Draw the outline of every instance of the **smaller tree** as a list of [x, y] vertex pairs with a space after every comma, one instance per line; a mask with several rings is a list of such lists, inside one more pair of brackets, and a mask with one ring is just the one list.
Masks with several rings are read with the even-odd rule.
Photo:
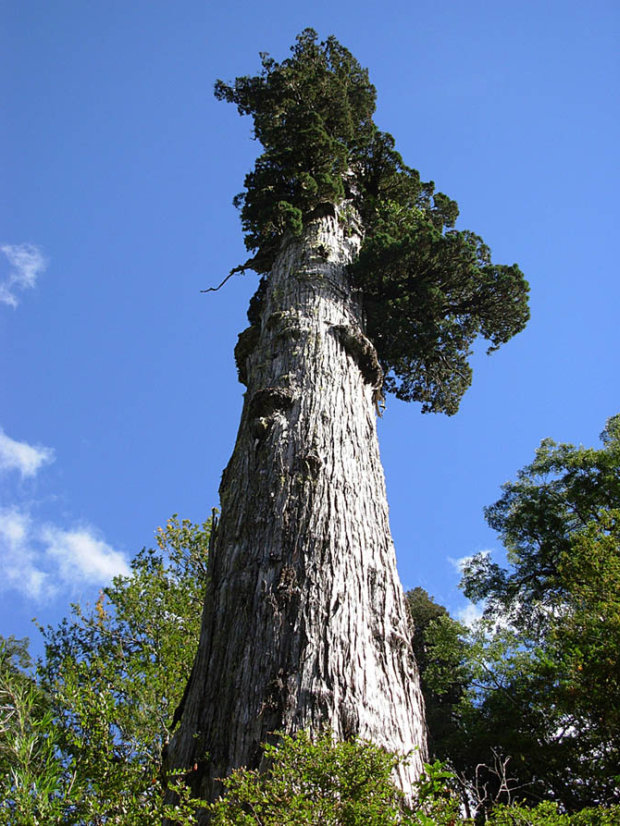
[[132, 575], [115, 579], [112, 585], [103, 590], [94, 608], [86, 610], [75, 604], [72, 615], [57, 628], [44, 630], [46, 656], [41, 668], [42, 683], [52, 699], [62, 749], [75, 764], [80, 790], [80, 816], [93, 822], [128, 824], [151, 823], [161, 804], [159, 780], [163, 751], [168, 741], [174, 713], [188, 679], [197, 645], [206, 578], [207, 552], [211, 523], [196, 525], [173, 518], [156, 534], [157, 549], [143, 549], [131, 563]]
[[[487, 690], [480, 708], [504, 753], [513, 755], [513, 766], [531, 799], [550, 795], [568, 809], [620, 801], [620, 513], [620, 415], [609, 420], [602, 436], [603, 448], [586, 448], [544, 440], [532, 463], [519, 472], [516, 481], [505, 484], [503, 496], [485, 512], [490, 525], [498, 531], [507, 550], [510, 567], [502, 568], [485, 554], [473, 557], [464, 570], [463, 585], [466, 595], [475, 601], [485, 600], [485, 623], [495, 633], [484, 642]], [[511, 726], [499, 726], [509, 716]]]
[[[476, 631], [456, 621], [421, 588], [415, 588], [406, 595], [411, 618], [415, 629], [414, 644], [420, 668], [422, 689], [424, 693], [431, 757], [445, 762], [453, 770], [462, 805], [468, 816], [483, 818], [498, 804], [513, 804], [519, 783], [508, 774], [509, 759], [499, 750], [498, 743], [506, 743], [513, 724], [511, 717], [513, 709], [509, 705], [503, 717], [498, 713], [491, 722], [487, 714], [490, 701], [507, 700], [499, 676], [499, 670], [507, 663], [505, 643], [496, 637], [489, 639], [484, 631]], [[494, 682], [488, 679], [494, 672]]]
[[[544, 440], [533, 461], [519, 472], [516, 481], [504, 485], [502, 497], [485, 511], [490, 525], [499, 531], [508, 553], [509, 567], [501, 567], [485, 552], [469, 559], [461, 585], [468, 597], [485, 603], [484, 618], [470, 629], [458, 624], [419, 587], [406, 596], [416, 630], [415, 644], [428, 715], [430, 747], [434, 756], [447, 760], [462, 784], [463, 800], [473, 814], [502, 818], [498, 805], [522, 799], [531, 804], [547, 798], [569, 812], [620, 801], [620, 491], [620, 415], [608, 420], [600, 448], [586, 448]], [[550, 814], [541, 809], [536, 817]]]
[[332, 733], [326, 730], [313, 736], [302, 730], [295, 736], [284, 735], [278, 744], [264, 746], [264, 754], [270, 766], [264, 773], [243, 768], [234, 771], [225, 781], [225, 792], [219, 800], [207, 806], [215, 826], [297, 826], [301, 824], [328, 826], [428, 826], [435, 823], [450, 826], [456, 823], [457, 801], [448, 788], [451, 774], [438, 765], [426, 765], [424, 774], [418, 784], [416, 801], [412, 806], [407, 803], [402, 792], [394, 785], [394, 771], [404, 758], [357, 738], [347, 741], [334, 742]]
[[[0, 751], [0, 823], [38, 826], [42, 823], [144, 826], [162, 818], [163, 806], [160, 770], [173, 719], [190, 671], [197, 644], [206, 579], [206, 566], [211, 520], [199, 526], [173, 518], [157, 534], [157, 549], [143, 549], [131, 563], [131, 576], [116, 578], [92, 607], [72, 606], [72, 614], [56, 628], [44, 628], [45, 655], [34, 674], [29, 674], [25, 648], [12, 640], [0, 646], [0, 703], [2, 707]], [[191, 823], [194, 808], [183, 794], [173, 817], [180, 823]]]
[[46, 823], [61, 823], [67, 808], [68, 789], [74, 776], [58, 757], [58, 740], [53, 724], [53, 716], [49, 699], [38, 684], [32, 673], [32, 662], [28, 652], [28, 641], [0, 637], [0, 824], [30, 826]]
[[466, 628], [451, 618], [446, 608], [436, 603], [423, 588], [417, 587], [406, 593], [406, 601], [411, 621], [414, 653], [420, 672], [422, 690], [424, 694], [429, 751], [434, 758], [443, 761], [447, 760], [458, 763], [460, 721], [463, 711], [462, 707], [471, 683], [472, 678], [468, 644], [466, 640]]

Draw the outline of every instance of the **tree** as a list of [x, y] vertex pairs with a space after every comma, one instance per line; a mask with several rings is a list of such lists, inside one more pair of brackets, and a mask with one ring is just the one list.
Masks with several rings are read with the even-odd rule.
[[484, 619], [471, 629], [458, 624], [420, 588], [408, 593], [408, 603], [418, 634], [414, 639], [427, 709], [431, 755], [448, 761], [460, 781], [464, 802], [483, 817], [498, 803], [524, 799], [531, 804], [546, 798], [554, 801], [565, 811], [578, 811], [585, 807], [619, 801], [620, 727], [620, 596], [620, 416], [609, 419], [598, 450], [544, 440], [532, 463], [519, 471], [517, 479], [504, 485], [502, 497], [486, 511], [488, 521], [500, 534], [508, 553], [509, 567], [501, 567], [486, 553], [472, 558], [466, 566], [462, 586], [469, 598], [485, 601]]
[[156, 534], [158, 549], [143, 549], [131, 563], [131, 577], [117, 577], [112, 585], [104, 589], [94, 607], [88, 611], [74, 605], [72, 615], [56, 628], [45, 628], [45, 657], [41, 683], [51, 698], [63, 752], [73, 760], [81, 790], [79, 812], [84, 821], [126, 824], [150, 823], [160, 804], [159, 776], [163, 752], [169, 739], [174, 710], [180, 701], [196, 649], [206, 575], [207, 550], [212, 521], [199, 526], [172, 517]]
[[423, 588], [417, 587], [406, 593], [406, 602], [412, 625], [413, 649], [420, 673], [422, 691], [424, 696], [429, 749], [431, 758], [443, 761], [453, 760], [459, 766], [458, 752], [460, 744], [462, 705], [470, 687], [472, 678], [468, 646], [464, 639], [465, 628], [450, 617], [446, 608], [436, 603]]
[[[162, 756], [169, 738], [174, 709], [180, 701], [198, 643], [199, 615], [204, 595], [210, 520], [200, 526], [172, 518], [157, 534], [157, 549], [143, 549], [131, 563], [131, 576], [116, 578], [111, 586], [104, 588], [94, 606], [72, 605], [72, 614], [57, 627], [44, 629], [45, 655], [33, 674], [23, 646], [11, 641], [0, 644], [0, 822], [9, 826], [36, 826], [40, 824], [96, 824], [141, 826], [161, 820], [163, 809], [160, 775]], [[194, 817], [182, 819], [183, 809], [190, 809], [186, 795], [174, 814], [176, 822], [194, 823]]]
[[517, 480], [503, 485], [504, 495], [486, 511], [489, 524], [499, 532], [508, 553], [509, 568], [502, 568], [487, 555], [474, 556], [465, 568], [463, 584], [466, 595], [475, 600], [485, 599], [485, 623], [494, 633], [483, 642], [485, 692], [478, 710], [496, 747], [513, 757], [512, 768], [523, 786], [523, 794], [533, 800], [551, 796], [569, 810], [620, 800], [620, 578], [620, 415], [609, 419], [599, 450], [544, 440], [531, 463], [518, 472]]
[[28, 641], [0, 637], [0, 824], [19, 824], [23, 826], [37, 826], [37, 824], [62, 822], [61, 818], [67, 804], [67, 795], [61, 793], [72, 777], [57, 757], [58, 740], [55, 734], [49, 698], [37, 683], [32, 673], [32, 663], [28, 650]]
[[[215, 826], [237, 826], [242, 823], [278, 826], [305, 824], [344, 826], [390, 826], [425, 823], [422, 805], [416, 812], [407, 804], [402, 793], [393, 783], [394, 771], [402, 759], [372, 744], [353, 739], [346, 742], [334, 742], [330, 731], [322, 731], [313, 738], [302, 730], [294, 737], [285, 735], [278, 745], [265, 746], [270, 765], [265, 774], [243, 768], [235, 771], [225, 780], [226, 794], [209, 807]], [[433, 800], [433, 823], [452, 824], [455, 813], [454, 801], [447, 799], [442, 807]], [[428, 807], [430, 794], [423, 805]]]
[[490, 644], [484, 633], [473, 631], [452, 618], [444, 607], [438, 604], [421, 588], [416, 588], [406, 594], [409, 612], [414, 628], [414, 648], [419, 666], [426, 709], [430, 757], [444, 762], [453, 772], [462, 807], [470, 818], [483, 819], [499, 804], [513, 804], [519, 797], [520, 788], [508, 772], [510, 760], [497, 747], [498, 742], [506, 743], [506, 738], [499, 733], [514, 725], [511, 705], [491, 721], [485, 713], [489, 697], [496, 694], [500, 701], [506, 698], [499, 684], [490, 680], [489, 662], [496, 664], [495, 673], [504, 661], [505, 650], [494, 641]]
[[358, 735], [402, 754], [417, 749], [409, 769], [401, 766], [401, 785], [408, 790], [421, 771], [425, 745], [423, 711], [388, 521], [384, 482], [377, 446], [375, 414], [385, 388], [406, 399], [419, 399], [425, 408], [453, 413], [471, 377], [466, 356], [479, 332], [496, 346], [522, 328], [527, 316], [527, 286], [519, 269], [492, 266], [488, 250], [475, 235], [452, 231], [457, 205], [403, 164], [390, 135], [380, 132], [372, 121], [376, 94], [366, 71], [333, 36], [321, 43], [309, 28], [298, 37], [290, 58], [279, 63], [263, 54], [261, 74], [216, 84], [216, 96], [236, 104], [240, 113], [253, 116], [254, 134], [264, 148], [237, 199], [250, 258], [236, 270], [252, 268], [264, 276], [249, 309], [250, 327], [241, 334], [235, 353], [239, 376], [247, 388], [237, 442], [220, 488], [222, 514], [210, 560], [208, 591], [198, 653], [183, 707], [181, 726], [171, 742], [170, 766], [189, 768], [193, 793], [210, 800], [219, 794], [221, 778], [237, 767], [261, 765], [261, 745], [278, 732], [329, 726], [339, 740]]

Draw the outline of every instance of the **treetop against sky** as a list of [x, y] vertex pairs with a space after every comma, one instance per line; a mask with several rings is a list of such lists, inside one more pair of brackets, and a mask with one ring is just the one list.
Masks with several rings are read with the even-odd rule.
[[255, 253], [239, 270], [251, 268], [260, 273], [269, 273], [286, 232], [299, 237], [304, 225], [328, 205], [349, 204], [360, 217], [364, 239], [359, 257], [351, 269], [352, 281], [363, 290], [367, 329], [385, 372], [385, 388], [404, 401], [421, 401], [423, 410], [455, 414], [473, 375], [469, 362], [474, 340], [480, 335], [490, 341], [489, 353], [523, 329], [529, 317], [527, 299], [529, 287], [517, 265], [493, 265], [489, 248], [475, 233], [453, 229], [459, 212], [457, 203], [435, 189], [434, 182], [422, 182], [418, 171], [407, 166], [395, 148], [394, 137], [378, 129], [373, 120], [376, 92], [367, 73], [347, 48], [332, 36], [320, 42], [314, 29], [304, 29], [291, 48], [292, 56], [279, 63], [265, 53], [261, 54], [262, 69], [259, 75], [238, 77], [231, 85], [218, 80], [215, 86], [216, 97], [236, 104], [240, 114], [253, 116], [253, 133], [264, 149], [245, 178], [245, 189], [233, 201], [240, 208], [246, 247]]

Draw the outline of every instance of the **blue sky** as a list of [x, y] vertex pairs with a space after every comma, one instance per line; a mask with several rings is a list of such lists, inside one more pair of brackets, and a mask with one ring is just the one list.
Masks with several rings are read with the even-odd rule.
[[233, 448], [242, 400], [232, 354], [256, 280], [252, 274], [236, 277], [218, 294], [200, 295], [245, 257], [238, 215], [231, 204], [258, 149], [250, 138], [250, 122], [212, 96], [213, 81], [257, 71], [259, 50], [282, 60], [298, 32], [310, 25], [323, 37], [334, 33], [369, 70], [378, 91], [377, 124], [394, 135], [406, 162], [460, 203], [460, 226], [481, 234], [500, 263], [518, 262], [531, 283], [532, 319], [527, 330], [491, 357], [476, 354], [474, 381], [457, 417], [422, 416], [418, 407], [390, 399], [379, 429], [399, 569], [405, 589], [421, 585], [455, 613], [465, 608], [453, 560], [484, 549], [500, 550], [481, 513], [545, 438], [595, 445], [607, 418], [620, 411], [617, 236], [619, 35], [620, 7], [614, 2], [481, 2], [337, 2], [305, 4], [144, 0], [95, 2], [76, 0], [9, 0], [2, 5], [0, 86], [6, 123], [0, 141], [3, 198], [0, 226], [0, 633], [37, 636], [30, 620], [57, 623], [74, 600], [92, 601], [112, 574], [126, 571], [128, 562], [172, 513], [202, 521], [217, 504], [218, 480]]

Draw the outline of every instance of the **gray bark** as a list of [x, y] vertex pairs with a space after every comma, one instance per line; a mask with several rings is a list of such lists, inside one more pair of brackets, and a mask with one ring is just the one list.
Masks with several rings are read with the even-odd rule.
[[274, 732], [329, 726], [338, 739], [357, 735], [401, 753], [413, 752], [409, 768], [402, 770], [399, 780], [406, 792], [420, 773], [426, 748], [423, 703], [410, 643], [404, 600], [397, 573], [376, 430], [376, 404], [382, 379], [374, 348], [364, 336], [360, 296], [350, 286], [345, 268], [359, 250], [360, 234], [354, 217], [345, 209], [310, 222], [302, 238], [286, 240], [268, 280], [259, 324], [242, 334], [236, 353], [247, 390], [236, 447], [220, 483], [221, 517], [209, 562], [210, 578], [198, 653], [185, 697], [181, 724], [169, 747], [169, 766], [192, 768], [189, 777], [194, 793], [211, 800], [222, 790], [217, 780], [239, 766], [259, 767], [261, 742], [273, 741]]

